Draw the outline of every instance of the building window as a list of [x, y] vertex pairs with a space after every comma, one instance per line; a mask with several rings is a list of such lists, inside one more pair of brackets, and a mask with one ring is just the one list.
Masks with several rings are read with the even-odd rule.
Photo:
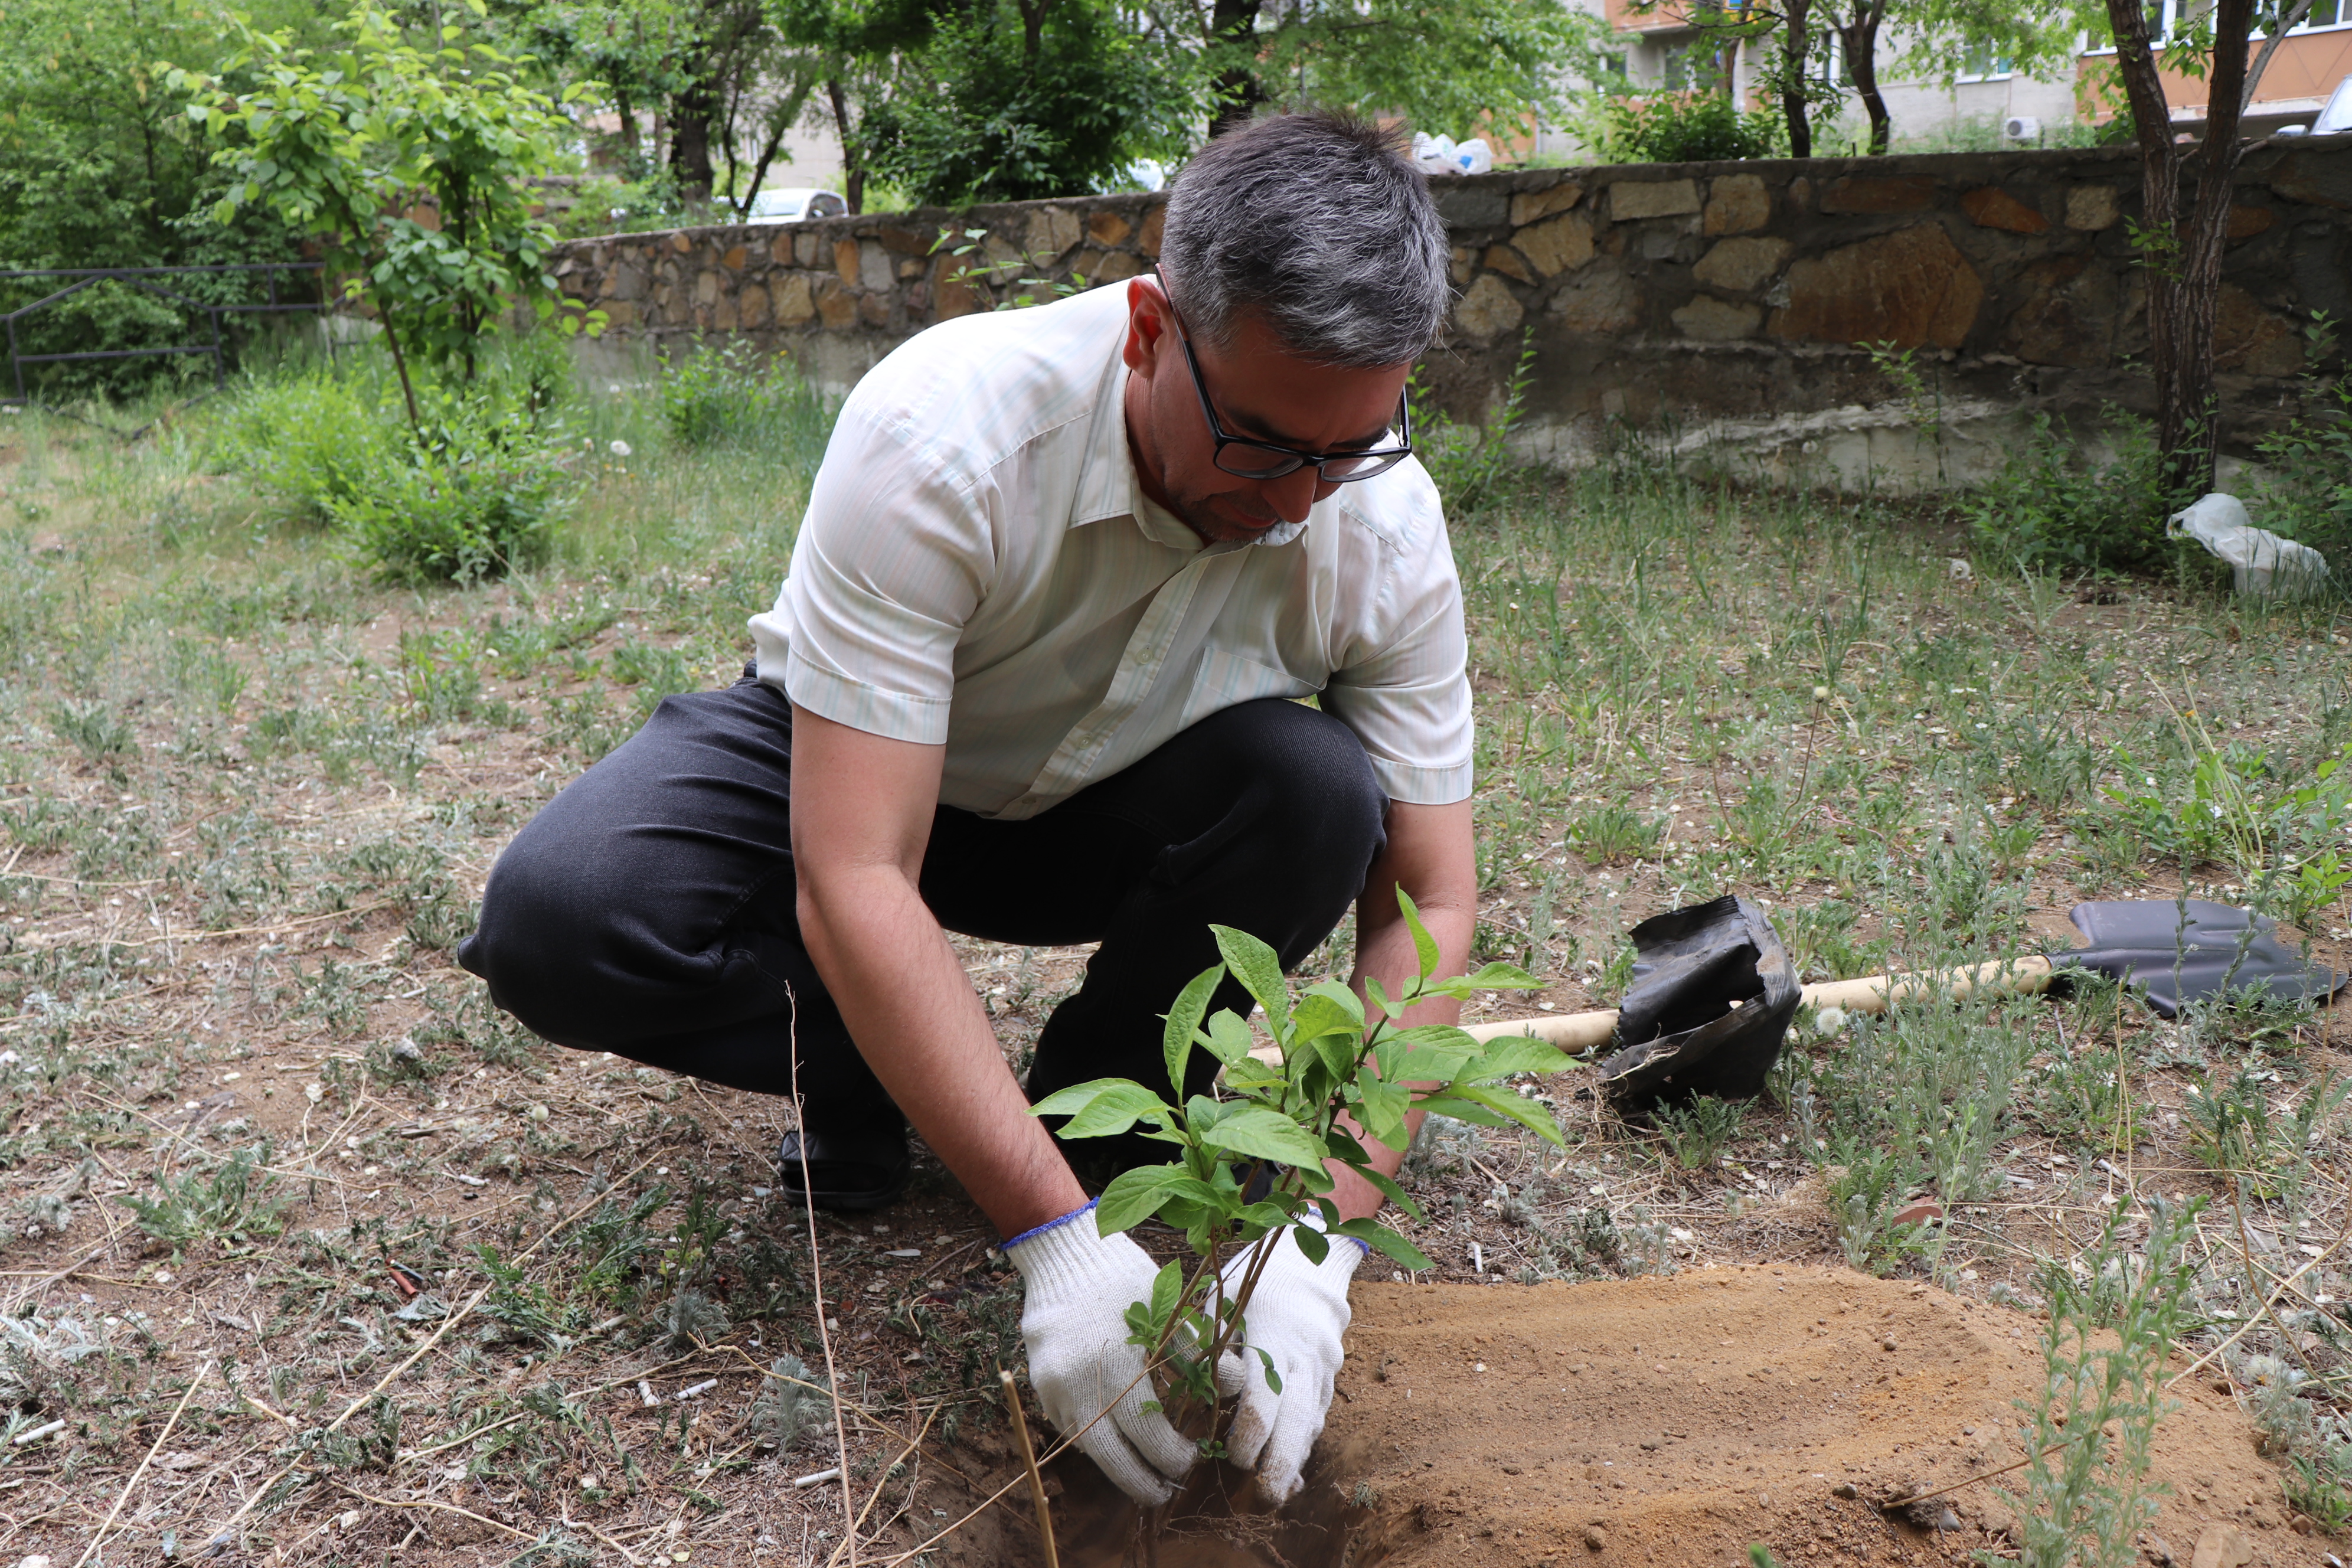
[[1969, 83], [2008, 79], [2012, 74], [2012, 62], [2007, 58], [1995, 55], [1988, 44], [1971, 45], [1955, 79], [1961, 83]]

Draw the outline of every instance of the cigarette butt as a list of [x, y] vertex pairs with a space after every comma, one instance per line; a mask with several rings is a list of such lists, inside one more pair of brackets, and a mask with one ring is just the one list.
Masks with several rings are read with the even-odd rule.
[[791, 1484], [794, 1489], [803, 1489], [836, 1479], [841, 1475], [841, 1468], [836, 1466], [805, 1476], [794, 1479]]

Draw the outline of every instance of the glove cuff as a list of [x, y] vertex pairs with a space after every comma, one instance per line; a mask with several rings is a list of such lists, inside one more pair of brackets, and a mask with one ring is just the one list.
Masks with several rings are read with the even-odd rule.
[[1092, 1220], [1097, 1204], [1091, 1200], [1080, 1208], [1022, 1233], [1003, 1244], [1002, 1250], [1031, 1285], [1045, 1287], [1073, 1286], [1090, 1277], [1098, 1277], [1103, 1256], [1122, 1237], [1104, 1238]]
[[[1328, 1237], [1328, 1226], [1319, 1208], [1310, 1205], [1298, 1213], [1297, 1221]], [[1356, 1237], [1343, 1237], [1337, 1239], [1352, 1242], [1360, 1249], [1349, 1267], [1368, 1257], [1373, 1249], [1370, 1244]]]

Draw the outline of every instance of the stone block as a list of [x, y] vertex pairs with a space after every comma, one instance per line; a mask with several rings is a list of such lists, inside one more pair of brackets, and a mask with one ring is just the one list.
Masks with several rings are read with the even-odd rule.
[[1496, 245], [1488, 247], [1484, 254], [1483, 264], [1488, 270], [1500, 273], [1525, 284], [1533, 285], [1538, 279], [1524, 259], [1508, 246]]
[[1548, 309], [1566, 331], [1606, 336], [1633, 330], [1640, 322], [1640, 292], [1633, 279], [1622, 269], [1606, 267], [1591, 268], [1569, 279], [1558, 289]]
[[691, 242], [683, 231], [672, 231], [667, 237], [669, 247], [674, 253], [684, 255], [691, 248]]
[[2292, 376], [2304, 370], [2304, 354], [2301, 336], [2292, 323], [2267, 310], [2244, 289], [2224, 282], [2217, 305], [2214, 330], [2214, 364], [2217, 371], [2267, 376]]
[[929, 255], [933, 242], [933, 237], [914, 229], [894, 225], [885, 226], [879, 231], [878, 239], [885, 249], [902, 257], [920, 258]]
[[1057, 258], [1079, 244], [1082, 235], [1082, 226], [1077, 214], [1064, 206], [1049, 205], [1031, 214], [1025, 232], [1026, 249], [1042, 263]]
[[1122, 214], [1111, 209], [1101, 209], [1091, 215], [1086, 224], [1087, 238], [1098, 247], [1108, 250], [1122, 244], [1133, 231], [1133, 226]]
[[888, 326], [893, 296], [887, 293], [867, 293], [857, 299], [858, 313], [866, 324], [877, 327]]
[[1521, 228], [1513, 237], [1517, 249], [1545, 278], [1584, 266], [1593, 256], [1592, 224], [1588, 215], [1570, 212]]
[[730, 271], [740, 271], [747, 263], [749, 258], [748, 247], [740, 244], [727, 248], [719, 258], [719, 266]]
[[870, 292], [887, 292], [895, 284], [895, 270], [890, 254], [876, 240], [865, 240], [858, 247], [859, 257], [857, 280], [860, 287]]
[[818, 314], [828, 330], [840, 330], [851, 326], [856, 319], [857, 299], [834, 276], [819, 275], [815, 285], [814, 298]]
[[606, 330], [613, 331], [625, 331], [638, 325], [639, 319], [637, 304], [630, 300], [606, 300], [599, 308], [604, 311], [606, 319]]
[[768, 290], [755, 282], [740, 288], [735, 298], [736, 326], [740, 330], [754, 331], [769, 325], [771, 300]]
[[2066, 193], [2064, 224], [2070, 229], [2084, 232], [2103, 231], [2116, 223], [2120, 216], [2116, 189], [2102, 184], [2081, 184], [2072, 188]]
[[698, 307], [706, 309], [715, 304], [720, 294], [722, 281], [715, 269], [704, 269], [697, 279], [694, 299]]
[[1774, 313], [1770, 330], [1775, 336], [1844, 344], [1892, 342], [1900, 349], [1927, 345], [1957, 350], [1974, 325], [1983, 297], [1983, 282], [1939, 223], [1927, 222], [1793, 263], [1787, 275], [1788, 304]]
[[798, 266], [804, 268], [814, 268], [817, 264], [822, 244], [820, 237], [813, 232], [805, 232], [794, 237], [794, 256]]
[[1581, 184], [1571, 181], [1562, 181], [1542, 190], [1518, 193], [1510, 199], [1509, 221], [1514, 227], [1519, 227], [1572, 208], [1581, 198], [1584, 188]]
[[1760, 288], [1776, 274], [1793, 248], [1789, 241], [1776, 237], [1727, 237], [1716, 244], [1694, 267], [1694, 277], [1702, 284], [1729, 292], [1747, 293]]
[[777, 267], [788, 267], [795, 264], [794, 237], [790, 232], [781, 232], [773, 239], [770, 247], [771, 259]]
[[906, 256], [898, 258], [896, 264], [897, 277], [903, 281], [922, 278], [927, 268], [926, 262], [919, 257]]
[[1145, 217], [1136, 240], [1136, 249], [1145, 257], [1156, 259], [1160, 252], [1166, 209], [1164, 202], [1153, 205]]
[[639, 266], [624, 260], [613, 268], [605, 292], [608, 298], [627, 300], [636, 300], [645, 298], [648, 281], [646, 274]]
[[2106, 368], [2112, 361], [2118, 303], [2115, 275], [2083, 255], [2053, 257], [2024, 268], [2020, 279], [2029, 290], [2004, 324], [2001, 347], [2024, 363], [2088, 369]]
[[739, 297], [730, 291], [720, 295], [707, 310], [708, 323], [712, 330], [722, 331], [735, 331], [740, 325]]
[[1935, 205], [1937, 183], [1929, 175], [1906, 175], [1902, 176], [1844, 176], [1832, 183], [1822, 193], [1819, 210], [1827, 214], [1858, 214], [1892, 213], [1920, 210]]
[[860, 253], [856, 239], [845, 237], [834, 242], [832, 253], [835, 272], [841, 283], [847, 287], [856, 288], [859, 279]]
[[1750, 336], [1762, 321], [1762, 310], [1755, 305], [1729, 302], [1701, 294], [1672, 313], [1672, 320], [1686, 337], [1703, 341], [1729, 341]]
[[1461, 179], [1441, 179], [1432, 183], [1439, 214], [1450, 230], [1499, 227], [1507, 222], [1509, 204], [1502, 194]]
[[1770, 219], [1771, 197], [1761, 177], [1754, 174], [1720, 175], [1711, 182], [1703, 219], [1703, 233], [1711, 236], [1748, 233], [1765, 227]]
[[772, 318], [778, 326], [797, 327], [804, 325], [815, 317], [816, 311], [812, 294], [810, 276], [804, 272], [790, 272], [772, 279], [769, 287], [772, 303]]
[[1517, 328], [1524, 317], [1524, 309], [1504, 283], [1492, 273], [1482, 273], [1455, 306], [1454, 324], [1458, 331], [1483, 343]]
[[2272, 227], [2275, 220], [2273, 210], [2266, 207], [2232, 205], [2227, 222], [2226, 237], [2231, 242], [2244, 239], [2262, 234]]
[[2025, 235], [2041, 234], [2050, 228], [2048, 221], [2040, 212], [2020, 201], [1997, 185], [1984, 185], [1966, 192], [1959, 200], [1962, 209], [1977, 226]]
[[1449, 275], [1455, 287], [1465, 287], [1475, 269], [1476, 263], [1474, 252], [1467, 247], [1457, 246], [1451, 249], [1449, 264]]
[[936, 302], [935, 320], [944, 321], [972, 312], [982, 308], [982, 304], [969, 282], [950, 268], [940, 268], [932, 287]]
[[1696, 214], [1702, 210], [1695, 180], [1685, 179], [1652, 182], [1620, 181], [1609, 186], [1611, 216], [1615, 222]]
[[1133, 253], [1124, 250], [1114, 250], [1105, 257], [1098, 272], [1093, 276], [1095, 282], [1105, 284], [1123, 281], [1139, 275], [1142, 269], [1142, 264]]
[[2338, 153], [2332, 154], [2299, 153], [2284, 161], [2267, 181], [2273, 194], [2287, 200], [2343, 210], [2352, 209], [2352, 160]]

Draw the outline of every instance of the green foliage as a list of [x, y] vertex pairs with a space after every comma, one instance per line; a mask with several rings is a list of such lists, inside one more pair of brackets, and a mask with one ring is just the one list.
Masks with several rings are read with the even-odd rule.
[[1686, 1171], [1707, 1169], [1740, 1135], [1746, 1108], [1742, 1103], [1697, 1095], [1685, 1106], [1661, 1104], [1654, 1113], [1656, 1124], [1675, 1163]]
[[[1558, 1145], [1563, 1137], [1545, 1107], [1509, 1087], [1512, 1077], [1564, 1070], [1570, 1061], [1555, 1048], [1522, 1036], [1481, 1044], [1452, 1026], [1400, 1027], [1392, 1020], [1418, 1002], [1441, 997], [1465, 1000], [1478, 990], [1538, 988], [1540, 984], [1511, 965], [1489, 964], [1472, 975], [1435, 979], [1440, 950], [1401, 888], [1398, 899], [1419, 955], [1418, 972], [1394, 998], [1368, 978], [1363, 999], [1336, 981], [1308, 985], [1294, 1003], [1273, 950], [1244, 931], [1213, 926], [1223, 962], [1194, 977], [1165, 1017], [1167, 1079], [1179, 1105], [1131, 1079], [1099, 1079], [1061, 1090], [1031, 1108], [1034, 1115], [1066, 1117], [1063, 1139], [1122, 1135], [1141, 1122], [1145, 1136], [1180, 1150], [1178, 1163], [1127, 1170], [1105, 1188], [1096, 1213], [1102, 1235], [1118, 1234], [1154, 1215], [1182, 1231], [1197, 1259], [1191, 1272], [1173, 1261], [1160, 1273], [1150, 1299], [1129, 1309], [1132, 1342], [1165, 1357], [1168, 1378], [1187, 1402], [1214, 1410], [1217, 1356], [1241, 1336], [1248, 1297], [1275, 1236], [1287, 1227], [1309, 1260], [1321, 1262], [1334, 1236], [1351, 1237], [1415, 1270], [1433, 1265], [1407, 1238], [1369, 1218], [1343, 1220], [1326, 1195], [1334, 1188], [1326, 1163], [1339, 1163], [1411, 1215], [1421, 1212], [1397, 1183], [1370, 1167], [1371, 1154], [1339, 1121], [1344, 1114], [1375, 1142], [1403, 1148], [1407, 1110], [1420, 1108], [1482, 1127], [1523, 1126]], [[1214, 991], [1229, 973], [1255, 998], [1281, 1057], [1277, 1066], [1253, 1057], [1249, 1025], [1228, 1010], [1206, 1016]], [[1193, 1050], [1205, 1050], [1223, 1066], [1223, 1096], [1186, 1093]], [[1242, 1286], [1228, 1297], [1218, 1268], [1237, 1249], [1265, 1241]], [[1265, 1197], [1245, 1197], [1256, 1175], [1279, 1170]]]
[[[346, 275], [350, 291], [375, 307], [407, 392], [404, 353], [418, 353], [430, 364], [474, 363], [478, 338], [511, 300], [530, 301], [543, 319], [556, 314], [560, 293], [542, 262], [553, 231], [533, 210], [526, 179], [550, 171], [572, 129], [556, 103], [521, 79], [518, 61], [452, 22], [424, 48], [411, 42], [394, 18], [362, 1], [335, 29], [345, 41], [333, 50], [312, 50], [284, 32], [261, 32], [231, 13], [239, 48], [215, 75], [168, 68], [168, 86], [189, 98], [188, 118], [226, 144], [213, 159], [232, 176], [214, 216], [226, 225], [245, 207], [258, 207], [320, 241], [331, 270]], [[419, 190], [432, 197], [437, 219], [427, 225], [411, 205]], [[570, 300], [564, 328], [602, 326]], [[474, 16], [486, 16], [485, 0], [470, 0]], [[410, 422], [422, 426], [411, 391]]]
[[2138, 1560], [2137, 1532], [2154, 1521], [2165, 1486], [2148, 1481], [2154, 1435], [2161, 1417], [2175, 1406], [2160, 1390], [2171, 1347], [2187, 1324], [2197, 1263], [2185, 1252], [2205, 1200], [2178, 1205], [2158, 1198], [2151, 1202], [2144, 1256], [2133, 1256], [2125, 1237], [2134, 1220], [2119, 1207], [2110, 1217], [2080, 1277], [2062, 1264], [2045, 1264], [2039, 1280], [2051, 1306], [2042, 1338], [2046, 1385], [2041, 1398], [2017, 1400], [2029, 1460], [2023, 1494], [2000, 1493], [2017, 1519], [2019, 1561], [2028, 1568], [2124, 1568]]
[[[2352, 579], [2352, 378], [2339, 374], [2331, 384], [2314, 380], [2310, 400], [2315, 410], [2262, 439], [2257, 446], [2267, 471], [2252, 502], [2262, 525], [2321, 551], [2339, 581]], [[2308, 358], [2315, 365], [2339, 348], [2336, 323], [2321, 311], [2306, 332]]]
[[2011, 453], [2000, 472], [1969, 497], [1962, 507], [1979, 550], [2011, 571], [2157, 570], [2189, 560], [2184, 546], [2165, 537], [2165, 518], [2176, 509], [2165, 488], [2152, 429], [2145, 420], [2111, 409], [2108, 423], [2115, 437], [2112, 454], [2102, 458], [2085, 452], [2073, 435], [2046, 415], [2036, 415], [2032, 437]]
[[154, 1242], [170, 1248], [175, 1258], [197, 1243], [237, 1244], [248, 1237], [275, 1237], [283, 1228], [283, 1215], [295, 1200], [293, 1194], [278, 1192], [279, 1179], [263, 1168], [269, 1163], [269, 1147], [266, 1144], [237, 1151], [226, 1160], [177, 1176], [160, 1173], [155, 1178], [157, 1196], [125, 1195], [120, 1201], [133, 1212], [138, 1227]]
[[1414, 405], [1414, 455], [1429, 472], [1449, 513], [1458, 515], [1476, 509], [1496, 498], [1507, 479], [1519, 468], [1517, 457], [1508, 449], [1509, 437], [1524, 418], [1527, 392], [1533, 383], [1534, 346], [1531, 330], [1523, 335], [1522, 346], [1500, 402], [1483, 426], [1456, 422], [1427, 395], [1416, 367], [1407, 387]]
[[790, 1450], [805, 1431], [810, 1421], [829, 1406], [829, 1390], [822, 1374], [814, 1372], [800, 1357], [787, 1353], [776, 1359], [763, 1378], [750, 1412], [748, 1426], [762, 1447]]
[[1787, 155], [1787, 125], [1775, 110], [1742, 110], [1729, 97], [1713, 92], [1608, 98], [1601, 102], [1592, 127], [1596, 156], [1608, 163], [1677, 163], [1764, 158]]
[[1566, 838], [1586, 860], [1599, 864], [1612, 864], [1649, 854], [1664, 837], [1664, 824], [1622, 805], [1601, 805], [1570, 817], [1565, 825]]
[[985, 0], [967, 9], [941, 11], [929, 47], [906, 67], [922, 85], [908, 84], [866, 116], [858, 133], [866, 164], [919, 205], [958, 206], [975, 202], [1032, 199], [1084, 193], [1108, 184], [1139, 158], [1176, 159], [1186, 148], [1208, 105], [1198, 57], [1139, 30], [1108, 0], [1062, 0], [1051, 6], [1022, 7], [1008, 0]]
[[2215, 745], [2200, 723], [2186, 734], [2187, 767], [2142, 762], [2126, 750], [2115, 753], [2126, 784], [2105, 790], [2137, 838], [2178, 865], [2223, 864], [2234, 871], [2256, 909], [2300, 925], [2336, 904], [2352, 883], [2352, 743], [2313, 765], [2307, 780], [2296, 779], [2297, 767], [2279, 753], [2234, 742]]
[[676, 355], [665, 363], [657, 390], [662, 421], [673, 441], [687, 448], [730, 447], [758, 453], [766, 460], [784, 459], [812, 470], [821, 459], [833, 421], [834, 405], [802, 376], [787, 356], [763, 354], [740, 340], [731, 338], [718, 345], [701, 344], [694, 353]]

